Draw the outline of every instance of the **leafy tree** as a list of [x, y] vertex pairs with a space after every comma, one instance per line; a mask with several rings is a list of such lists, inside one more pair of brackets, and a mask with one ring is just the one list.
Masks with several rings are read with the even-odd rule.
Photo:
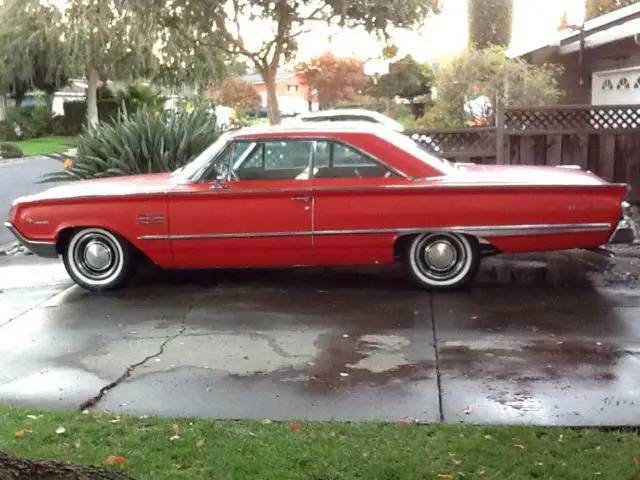
[[585, 18], [590, 19], [613, 11], [637, 2], [639, 0], [586, 0], [585, 9]]
[[468, 0], [468, 12], [469, 42], [471, 46], [481, 49], [494, 45], [499, 46], [508, 46], [511, 40], [512, 20], [512, 0]]
[[[172, 35], [188, 40], [194, 45], [205, 45], [210, 48], [240, 56], [251, 63], [264, 80], [267, 90], [269, 117], [272, 123], [280, 123], [275, 83], [276, 75], [283, 62], [292, 60], [297, 50], [297, 38], [308, 30], [313, 21], [334, 22], [346, 27], [362, 26], [368, 31], [383, 35], [391, 27], [411, 27], [420, 23], [426, 15], [437, 10], [439, 0], [320, 0], [313, 2], [306, 0], [230, 0], [223, 2], [216, 0], [130, 0], [136, 2], [142, 15], [152, 15], [157, 24], [168, 28]], [[270, 32], [266, 41], [259, 41], [255, 30]]]
[[364, 73], [364, 66], [362, 61], [354, 58], [338, 58], [329, 52], [314, 58], [307, 62], [300, 63], [296, 69], [310, 88], [316, 91], [320, 108], [325, 109], [340, 102], [353, 100], [357, 95], [367, 84], [368, 78]]
[[238, 77], [230, 77], [223, 82], [219, 89], [215, 98], [222, 104], [238, 109], [258, 109], [261, 105], [261, 98], [254, 86]]
[[[217, 51], [205, 47], [198, 48], [183, 38], [171, 35], [147, 12], [143, 14], [134, 8], [133, 0], [20, 0], [7, 0], [14, 3], [13, 17], [15, 28], [29, 31], [31, 18], [36, 20], [31, 40], [46, 49], [55, 62], [50, 60], [45, 66], [62, 65], [58, 70], [67, 75], [81, 75], [87, 77], [87, 122], [92, 125], [98, 124], [97, 94], [100, 81], [147, 78], [165, 83], [182, 85], [186, 83], [203, 86], [226, 69], [226, 58]], [[26, 73], [18, 76], [24, 78]]]
[[558, 67], [547, 65], [539, 66], [530, 64], [520, 59], [510, 59], [505, 56], [504, 49], [499, 47], [491, 47], [484, 50], [468, 49], [448, 63], [441, 66], [436, 70], [437, 99], [433, 111], [427, 114], [426, 123], [438, 127], [461, 127], [467, 122], [474, 124], [487, 124], [493, 121], [493, 114], [498, 106], [532, 106], [556, 103], [561, 94], [555, 77], [559, 71]]
[[61, 45], [59, 41], [50, 42], [46, 34], [46, 27], [47, 19], [56, 15], [57, 11], [52, 7], [42, 6], [41, 10], [46, 16], [39, 15], [39, 11], [32, 7], [32, 0], [6, 0], [0, 12], [0, 93], [4, 94], [10, 92], [14, 94], [19, 106], [27, 91], [34, 88], [52, 94], [59, 86], [66, 84], [67, 80], [64, 74], [62, 59], [59, 54]]
[[[389, 72], [381, 77], [377, 83], [373, 88], [374, 96], [378, 97], [393, 98], [397, 96], [406, 99], [412, 104], [419, 97], [424, 96], [429, 94], [434, 81], [434, 75], [433, 71], [429, 65], [419, 63], [409, 55], [389, 65]], [[417, 108], [412, 108], [415, 116]]]

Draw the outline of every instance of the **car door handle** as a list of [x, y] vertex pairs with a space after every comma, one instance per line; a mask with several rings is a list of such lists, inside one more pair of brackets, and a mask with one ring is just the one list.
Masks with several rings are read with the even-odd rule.
[[294, 196], [290, 197], [290, 200], [299, 201], [307, 203], [311, 202], [312, 198], [311, 196]]

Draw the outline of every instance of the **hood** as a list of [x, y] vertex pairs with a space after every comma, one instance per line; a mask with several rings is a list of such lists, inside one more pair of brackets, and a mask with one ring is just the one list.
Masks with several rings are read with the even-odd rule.
[[573, 185], [600, 185], [608, 183], [603, 179], [589, 172], [583, 171], [579, 167], [503, 165], [460, 165], [456, 170], [443, 179], [443, 183], [495, 184], [516, 185], [556, 185], [560, 186]]
[[14, 200], [14, 205], [19, 203], [69, 199], [83, 197], [108, 197], [147, 194], [161, 194], [167, 192], [173, 185], [172, 178], [170, 173], [115, 177], [100, 179], [72, 181], [53, 187], [36, 194], [21, 197]]

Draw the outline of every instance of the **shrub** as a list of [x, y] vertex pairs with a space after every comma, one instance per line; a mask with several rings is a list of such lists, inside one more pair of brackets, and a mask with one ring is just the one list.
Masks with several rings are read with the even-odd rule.
[[174, 171], [191, 160], [213, 142], [219, 134], [216, 128], [214, 118], [201, 106], [190, 113], [160, 113], [143, 108], [132, 114], [122, 111], [115, 120], [104, 122], [94, 127], [87, 127], [76, 140], [77, 153], [73, 156], [55, 155], [49, 156], [64, 162], [65, 170], [44, 176], [43, 182], [76, 180]]
[[6, 115], [6, 119], [0, 123], [0, 136], [2, 140], [9, 141], [26, 140], [45, 136], [51, 134], [53, 121], [51, 107], [46, 105], [40, 106], [29, 106], [11, 107], [7, 109]]
[[165, 98], [162, 96], [155, 90], [149, 86], [140, 84], [135, 84], [133, 85], [129, 85], [125, 90], [118, 92], [117, 98], [121, 104], [124, 103], [127, 111], [133, 113], [144, 106], [153, 111], [163, 112], [164, 108]]
[[0, 143], [0, 158], [7, 159], [15, 158], [19, 158], [23, 157], [23, 153], [16, 145], [9, 143]]
[[[64, 125], [68, 133], [73, 134], [77, 134], [81, 132], [86, 123], [87, 109], [87, 105], [86, 101], [64, 102]], [[120, 110], [121, 105], [119, 101], [115, 99], [105, 99], [97, 101], [98, 109], [98, 114], [101, 121], [108, 121], [117, 117]]]

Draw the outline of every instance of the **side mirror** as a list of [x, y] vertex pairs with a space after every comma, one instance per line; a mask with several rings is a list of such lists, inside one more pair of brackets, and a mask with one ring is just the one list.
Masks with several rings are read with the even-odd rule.
[[229, 187], [228, 181], [226, 179], [218, 177], [214, 181], [211, 187], [212, 190], [217, 190], [228, 189]]

